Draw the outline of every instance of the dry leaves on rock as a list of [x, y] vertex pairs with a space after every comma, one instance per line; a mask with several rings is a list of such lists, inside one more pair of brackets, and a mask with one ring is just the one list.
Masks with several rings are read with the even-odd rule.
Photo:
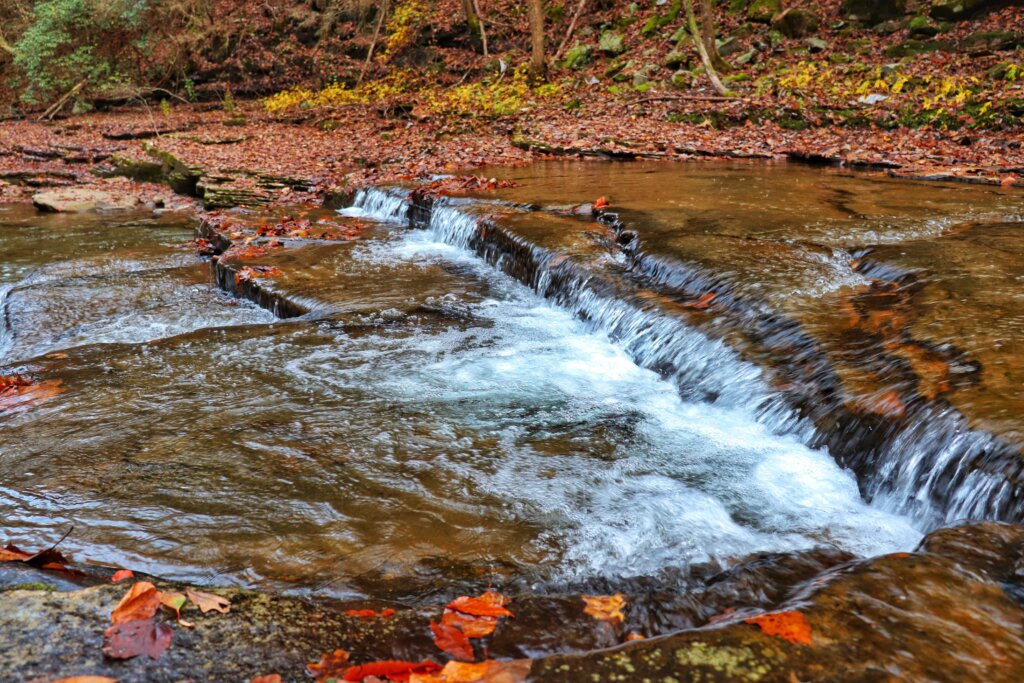
[[584, 613], [598, 620], [621, 624], [625, 618], [623, 610], [627, 602], [623, 594], [619, 593], [609, 596], [597, 596], [585, 595], [580, 597], [584, 603]]
[[55, 683], [117, 683], [117, 679], [104, 676], [92, 675], [82, 675], [63, 678], [52, 682]]
[[273, 278], [281, 275], [282, 271], [279, 268], [271, 266], [245, 266], [238, 271], [235, 275], [235, 279], [236, 287], [255, 279], [264, 278]]
[[28, 410], [66, 391], [61, 386], [61, 380], [45, 380], [36, 382], [20, 374], [8, 375], [0, 375], [0, 414]]
[[153, 618], [161, 605], [161, 594], [152, 583], [141, 581], [133, 584], [129, 591], [121, 600], [111, 614], [111, 622], [115, 625], [132, 621]]
[[111, 583], [117, 583], [123, 580], [134, 578], [134, 574], [131, 570], [123, 569], [115, 572], [111, 578]]
[[223, 614], [229, 613], [231, 604], [229, 600], [220, 596], [191, 589], [186, 589], [185, 593], [189, 601], [198, 607], [204, 614], [214, 610]]
[[456, 625], [449, 623], [436, 623], [432, 621], [430, 625], [431, 630], [434, 635], [434, 642], [437, 647], [456, 659], [467, 661], [471, 661], [475, 658], [473, 647], [465, 633]]
[[470, 663], [454, 661], [448, 662], [443, 669], [435, 674], [414, 674], [410, 676], [409, 683], [522, 683], [527, 680], [532, 664], [532, 660], [526, 659], [505, 661], [488, 660], [480, 663]]
[[345, 615], [350, 616], [357, 617], [364, 620], [368, 620], [376, 618], [387, 618], [392, 616], [395, 614], [395, 610], [391, 608], [385, 608], [379, 612], [370, 609], [350, 610], [346, 610]]
[[340, 648], [331, 653], [323, 655], [318, 663], [313, 663], [307, 664], [306, 669], [308, 675], [319, 681], [325, 681], [331, 678], [336, 678], [342, 675], [348, 669], [352, 667], [349, 662], [350, 656], [348, 652]]
[[156, 623], [151, 619], [138, 619], [113, 625], [104, 632], [104, 638], [103, 653], [107, 656], [116, 659], [129, 659], [143, 654], [155, 660], [169, 647], [173, 634], [171, 628], [165, 624]]

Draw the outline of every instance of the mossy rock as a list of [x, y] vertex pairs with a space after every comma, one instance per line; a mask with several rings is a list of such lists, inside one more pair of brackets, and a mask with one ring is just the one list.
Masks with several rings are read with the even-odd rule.
[[763, 23], [769, 23], [775, 15], [780, 13], [783, 7], [782, 0], [755, 0], [750, 6], [747, 11], [747, 18], [751, 21]]
[[995, 7], [1001, 4], [1000, 0], [933, 0], [931, 4], [930, 15], [937, 19], [943, 20], [960, 21], [986, 9]]
[[689, 65], [691, 61], [691, 56], [685, 52], [673, 51], [666, 56], [662, 63], [666, 68], [675, 69]]
[[621, 72], [628, 67], [633, 66], [634, 62], [631, 60], [616, 60], [610, 64], [608, 68], [605, 70], [604, 75], [607, 78], [614, 78]]
[[916, 16], [910, 21], [908, 26], [911, 37], [919, 38], [924, 37], [931, 37], [937, 35], [940, 31], [938, 24], [928, 17], [922, 16]]
[[1016, 33], [1004, 31], [979, 31], [966, 36], [961, 43], [962, 47], [967, 51], [972, 53], [1013, 49], [1024, 45], [1024, 33]]
[[591, 62], [593, 58], [593, 48], [589, 45], [577, 44], [567, 52], [563, 64], [564, 67], [572, 69], [579, 69], [585, 66]]
[[889, 20], [900, 18], [906, 13], [906, 0], [844, 0], [842, 7], [843, 14], [850, 20], [859, 22], [865, 25], [874, 25]]
[[901, 58], [918, 55], [935, 51], [948, 51], [952, 50], [952, 44], [947, 41], [924, 41], [915, 39], [911, 39], [903, 43], [891, 46], [885, 49], [884, 53], [887, 57], [894, 58]]
[[790, 8], [774, 16], [771, 21], [771, 27], [789, 38], [800, 38], [810, 35], [818, 29], [819, 23], [818, 17], [811, 12], [796, 8]]
[[692, 73], [686, 70], [680, 69], [673, 74], [670, 80], [670, 85], [674, 88], [680, 90], [687, 90], [691, 88], [694, 81], [694, 77]]
[[605, 31], [601, 33], [599, 40], [599, 50], [609, 55], [617, 55], [625, 52], [625, 46], [622, 34], [612, 31]]

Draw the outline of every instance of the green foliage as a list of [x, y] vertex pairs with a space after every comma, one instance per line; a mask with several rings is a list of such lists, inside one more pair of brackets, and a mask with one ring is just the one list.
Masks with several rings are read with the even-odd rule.
[[16, 45], [14, 62], [26, 80], [21, 99], [31, 104], [44, 102], [68, 90], [81, 81], [86, 81], [97, 88], [127, 79], [123, 68], [130, 59], [130, 54], [146, 49], [141, 30], [148, 5], [147, 0], [43, 0], [36, 3], [32, 13], [32, 22]]
[[161, 111], [164, 116], [169, 116], [173, 113], [173, 109], [169, 101], [164, 97], [160, 102]]

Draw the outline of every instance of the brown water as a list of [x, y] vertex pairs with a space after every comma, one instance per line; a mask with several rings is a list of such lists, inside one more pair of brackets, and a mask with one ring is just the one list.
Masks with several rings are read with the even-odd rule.
[[[782, 316], [801, 345], [810, 380], [842, 395], [824, 406], [842, 408], [896, 390], [942, 452], [957, 456], [956, 440], [930, 425], [971, 424], [974, 436], [1016, 443], [1021, 286], [1014, 255], [1020, 196], [996, 190], [892, 183], [886, 179], [775, 165], [544, 164], [508, 171], [522, 186], [434, 213], [429, 229], [411, 230], [389, 219], [409, 205], [381, 191], [363, 198], [363, 220], [379, 219], [358, 242], [296, 245], [268, 258], [284, 272], [268, 286], [313, 312], [286, 322], [215, 289], [207, 265], [184, 246], [193, 226], [182, 217], [58, 217], [7, 207], [0, 214], [4, 370], [63, 380], [67, 392], [29, 412], [0, 416], [0, 538], [35, 547], [76, 526], [65, 548], [77, 558], [210, 583], [268, 584], [332, 593], [419, 597], [466, 582], [579, 580], [656, 572], [666, 567], [826, 545], [860, 555], [911, 549], [935, 517], [912, 502], [921, 479], [883, 486], [840, 467], [813, 410], [801, 415], [778, 384], [799, 382], [795, 357], [764, 341]], [[531, 277], [516, 275], [528, 265], [507, 256], [496, 271], [466, 247], [484, 215], [499, 215], [509, 233], [548, 260]], [[577, 216], [510, 208], [497, 198], [552, 208], [595, 199], [606, 194], [638, 239], [623, 253], [615, 229]], [[934, 452], [904, 448], [913, 434], [901, 425], [885, 448], [921, 462], [917, 474], [936, 465]], [[711, 290], [719, 299], [706, 313], [679, 306]], [[568, 282], [561, 273], [568, 262], [592, 276], [587, 287]]]

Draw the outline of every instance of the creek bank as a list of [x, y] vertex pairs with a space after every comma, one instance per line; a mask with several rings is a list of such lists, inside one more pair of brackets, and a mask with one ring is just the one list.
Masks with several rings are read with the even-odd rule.
[[[579, 593], [513, 595], [509, 607], [518, 618], [502, 620], [488, 643], [492, 658], [533, 657], [529, 681], [632, 680], [719, 681], [794, 681], [870, 680], [897, 675], [906, 680], [1013, 682], [1024, 663], [1024, 527], [982, 522], [929, 533], [916, 551], [854, 561], [834, 551], [810, 551], [787, 556], [766, 554], [748, 558], [727, 569], [694, 567], [690, 578], [672, 589], [656, 580], [634, 579], [589, 586], [610, 593], [621, 587], [626, 599], [626, 622], [596, 621], [585, 614]], [[232, 600], [229, 614], [185, 612], [195, 629], [174, 626], [172, 645], [157, 662], [141, 657], [117, 662], [102, 657], [102, 634], [128, 582], [62, 590], [65, 586], [44, 587], [52, 572], [32, 571], [21, 584], [0, 589], [0, 639], [5, 655], [0, 665], [3, 680], [46, 680], [69, 675], [107, 675], [126, 683], [170, 683], [181, 680], [236, 681], [279, 672], [286, 681], [302, 681], [304, 665], [340, 647], [350, 652], [355, 663], [384, 659], [445, 660], [431, 640], [429, 622], [440, 617], [443, 604], [411, 606], [379, 601], [341, 602], [271, 594], [236, 588], [207, 589]], [[803, 615], [810, 627], [809, 639], [772, 635], [746, 620], [764, 612]], [[346, 609], [397, 609], [391, 618], [363, 619], [345, 614]], [[182, 590], [182, 585], [156, 581], [161, 590]], [[648, 637], [624, 643], [629, 633]]]

